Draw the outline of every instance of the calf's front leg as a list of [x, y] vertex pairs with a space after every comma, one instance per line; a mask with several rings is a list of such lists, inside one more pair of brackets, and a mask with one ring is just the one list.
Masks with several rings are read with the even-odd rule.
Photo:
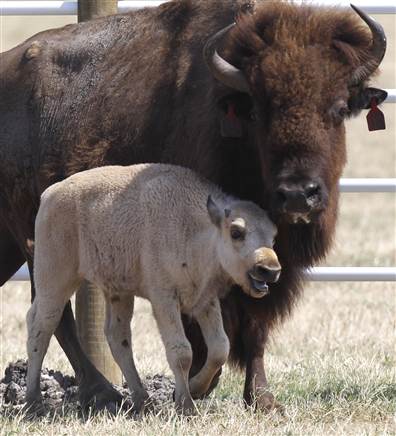
[[207, 356], [205, 364], [199, 372], [195, 376], [191, 378], [189, 384], [191, 394], [193, 398], [200, 398], [210, 389], [213, 379], [226, 361], [229, 353], [229, 340], [224, 330], [219, 300], [216, 298], [209, 303], [206, 309], [194, 315], [194, 316], [200, 327], [207, 346]]
[[192, 361], [192, 351], [191, 346], [184, 332], [181, 316], [180, 306], [176, 292], [170, 291], [168, 292], [158, 292], [151, 300], [154, 315], [166, 350], [166, 354], [169, 365], [175, 376], [175, 402], [177, 411], [185, 415], [191, 415], [195, 413], [195, 406], [189, 390], [188, 376]]

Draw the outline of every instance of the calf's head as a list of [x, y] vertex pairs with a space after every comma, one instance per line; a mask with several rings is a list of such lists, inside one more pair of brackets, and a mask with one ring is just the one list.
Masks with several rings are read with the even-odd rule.
[[336, 210], [338, 194], [338, 182], [346, 160], [344, 119], [370, 106], [372, 98], [379, 104], [386, 98], [386, 92], [367, 87], [367, 81], [379, 65], [385, 53], [386, 41], [382, 27], [371, 18], [355, 7], [349, 11], [292, 4], [287, 2], [261, 2], [252, 13], [241, 15], [236, 24], [220, 31], [207, 42], [204, 51], [205, 60], [214, 77], [226, 87], [220, 101], [224, 107], [232, 103], [233, 111], [242, 122], [247, 147], [254, 147], [258, 156], [263, 184], [263, 206], [270, 209], [271, 215], [277, 223], [282, 222], [306, 224], [320, 222], [327, 209]]
[[217, 255], [224, 271], [251, 297], [260, 298], [268, 293], [268, 283], [277, 282], [281, 269], [278, 259], [272, 248], [276, 234], [276, 227], [263, 210], [251, 202], [237, 201], [231, 203], [227, 209], [221, 209], [209, 195], [207, 203], [207, 209], [211, 220], [218, 230]]

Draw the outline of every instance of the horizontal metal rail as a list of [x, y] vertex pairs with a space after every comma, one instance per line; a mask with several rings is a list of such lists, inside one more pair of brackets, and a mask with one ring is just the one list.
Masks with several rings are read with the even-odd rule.
[[396, 193], [396, 178], [343, 178], [340, 182], [340, 192], [349, 193]]
[[[396, 267], [316, 267], [306, 272], [307, 279], [313, 281], [396, 281]], [[346, 193], [396, 193], [396, 178], [344, 178], [340, 180], [340, 191]], [[26, 264], [9, 280], [16, 281], [24, 281], [29, 280], [29, 274]]]
[[[306, 279], [312, 281], [358, 281], [360, 282], [367, 281], [371, 282], [376, 281], [396, 282], [396, 267], [316, 267], [306, 271]], [[14, 281], [30, 281], [29, 272], [26, 264], [9, 280]]]
[[317, 267], [307, 271], [306, 274], [307, 279], [313, 281], [370, 281], [368, 282], [377, 281], [396, 282], [396, 267]]
[[[396, 267], [317, 267], [306, 271], [307, 280], [318, 281], [396, 281]], [[14, 1], [10, 0], [0, 2], [0, 15], [77, 15], [77, 3], [73, 1], [44, 0], [38, 1]], [[340, 180], [340, 191], [348, 193], [355, 192], [396, 192], [396, 179], [344, 179]], [[396, 5], [394, 0], [375, 1], [371, 0], [353, 0], [354, 4], [370, 14], [396, 14]], [[120, 12], [139, 9], [143, 7], [155, 7], [166, 1], [138, 0], [119, 1], [118, 8]], [[340, 1], [318, 0], [313, 3], [328, 6], [337, 6], [349, 8], [349, 1], [339, 0]], [[10, 280], [21, 281], [29, 280], [29, 274], [26, 264]], [[396, 103], [396, 89], [387, 89], [388, 94], [387, 103]], [[303, 1], [295, 0], [295, 4]]]
[[[48, 0], [32, 1], [34, 0], [24, 1], [6, 0], [0, 2], [0, 14], [7, 15], [77, 15], [77, 3], [74, 1], [66, 1]], [[394, 0], [381, 0], [377, 1], [373, 0], [352, 0], [352, 3], [359, 7], [366, 12], [372, 14], [392, 14], [396, 13], [396, 6]], [[132, 0], [126, 1], [118, 1], [118, 8], [120, 12], [131, 10], [135, 10], [144, 7], [154, 7], [166, 2], [163, 0]], [[325, 0], [317, 0], [312, 3], [327, 6], [338, 6], [348, 8], [350, 7], [350, 0], [331, 1]], [[303, 1], [294, 0], [298, 4]]]
[[[7, 1], [0, 0], [0, 15], [73, 15], [77, 14], [77, 1], [42, 0], [33, 1], [5, 0]], [[394, 0], [385, 0], [376, 2], [371, 0], [355, 0], [353, 3], [361, 8], [368, 13], [389, 14], [396, 14], [396, 5]], [[127, 0], [119, 2], [118, 8], [120, 12], [125, 12], [129, 10], [136, 10], [145, 7], [154, 7], [166, 2], [163, 0]], [[350, 7], [349, 1], [338, 1], [318, 0], [313, 4], [326, 5], [336, 5], [342, 7]], [[387, 89], [388, 96], [384, 103], [396, 103], [396, 89]], [[295, 0], [295, 3], [301, 3], [303, 1]]]
[[385, 101], [383, 102], [390, 103], [396, 103], [396, 89], [386, 89], [388, 95]]

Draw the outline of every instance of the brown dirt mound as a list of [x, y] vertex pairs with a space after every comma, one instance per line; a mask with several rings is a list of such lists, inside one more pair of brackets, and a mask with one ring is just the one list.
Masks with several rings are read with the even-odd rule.
[[[50, 370], [45, 368], [41, 372], [41, 379], [40, 384], [43, 400], [43, 404], [45, 412], [60, 412], [65, 413], [74, 411], [79, 412], [81, 409], [78, 400], [76, 380], [73, 376], [64, 375], [59, 371]], [[21, 409], [25, 399], [26, 387], [27, 361], [23, 360], [19, 360], [9, 364], [5, 371], [4, 377], [0, 381], [0, 414], [16, 412]], [[150, 396], [151, 404], [154, 409], [161, 407], [167, 402], [172, 401], [172, 395], [174, 388], [174, 382], [168, 377], [156, 374], [157, 375], [146, 377], [143, 382]], [[123, 396], [126, 402], [131, 402], [129, 391], [125, 384], [123, 387], [115, 386]]]

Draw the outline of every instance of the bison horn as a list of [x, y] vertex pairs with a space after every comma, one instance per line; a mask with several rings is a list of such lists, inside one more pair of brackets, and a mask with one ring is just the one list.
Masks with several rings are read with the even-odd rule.
[[352, 74], [351, 83], [355, 84], [366, 78], [376, 70], [380, 64], [386, 52], [386, 38], [384, 30], [382, 26], [364, 12], [355, 6], [351, 4], [351, 6], [354, 10], [370, 28], [372, 35], [372, 46], [369, 55], [371, 59], [367, 62], [356, 69]]
[[232, 28], [236, 24], [234, 23], [217, 32], [207, 41], [203, 50], [204, 58], [209, 69], [215, 78], [225, 85], [236, 90], [246, 93], [250, 92], [248, 83], [242, 71], [232, 65], [222, 58], [217, 52], [216, 48], [218, 40]]

